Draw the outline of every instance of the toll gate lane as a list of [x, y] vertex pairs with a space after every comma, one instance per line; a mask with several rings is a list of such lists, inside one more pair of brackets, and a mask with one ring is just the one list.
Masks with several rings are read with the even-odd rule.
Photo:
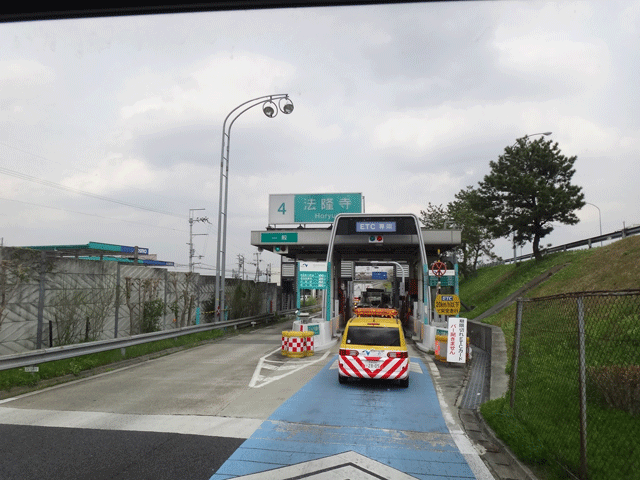
[[324, 367], [316, 376], [278, 408], [247, 441], [243, 443], [210, 479], [217, 480], [232, 478], [260, 479], [311, 478], [331, 478], [357, 471], [357, 478], [416, 478], [424, 480], [494, 478], [483, 468], [478, 476], [473, 472], [451, 434], [443, 417], [437, 395], [426, 367], [419, 359], [412, 358], [411, 385], [406, 389], [385, 383], [373, 382], [340, 385], [337, 380], [337, 359]]

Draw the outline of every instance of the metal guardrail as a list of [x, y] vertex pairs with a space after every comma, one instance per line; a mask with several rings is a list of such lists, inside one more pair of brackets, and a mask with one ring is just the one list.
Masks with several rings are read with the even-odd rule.
[[[263, 314], [261, 315], [214, 323], [208, 323], [176, 329], [137, 335], [127, 337], [54, 347], [27, 352], [2, 356], [0, 358], [0, 371], [10, 369], [36, 365], [47, 362], [73, 358], [79, 356], [113, 350], [156, 341], [175, 338], [185, 335], [223, 328], [244, 326], [256, 323], [267, 323], [275, 318], [275, 314]], [[287, 315], [294, 314], [296, 310], [275, 312], [279, 315]], [[305, 307], [300, 310], [308, 309], [313, 307]]]
[[[599, 242], [608, 241], [633, 235], [640, 234], [640, 226], [634, 226], [636, 227], [627, 228], [609, 233], [569, 243], [562, 245], [549, 248], [543, 250], [543, 254], [550, 254], [568, 250], [585, 246], [591, 247], [592, 244]], [[534, 258], [533, 252], [530, 254], [522, 255], [515, 258], [515, 262]], [[506, 258], [500, 263], [504, 264], [513, 263], [514, 259], [512, 258]]]

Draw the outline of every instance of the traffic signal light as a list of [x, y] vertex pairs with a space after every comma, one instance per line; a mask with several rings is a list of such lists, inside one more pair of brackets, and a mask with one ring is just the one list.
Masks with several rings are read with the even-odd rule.
[[369, 238], [369, 243], [383, 243], [383, 235], [377, 234], [379, 235], [371, 235]]
[[274, 253], [283, 254], [283, 255], [288, 253], [288, 246], [275, 246], [274, 249]]

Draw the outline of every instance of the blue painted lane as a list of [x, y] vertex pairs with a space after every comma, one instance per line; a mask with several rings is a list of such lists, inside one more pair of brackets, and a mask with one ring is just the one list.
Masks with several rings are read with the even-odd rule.
[[411, 359], [412, 365], [409, 387], [405, 389], [390, 383], [361, 383], [339, 384], [336, 361], [327, 365], [310, 381], [294, 395], [281, 405], [259, 429], [237, 449], [210, 480], [221, 480], [281, 468], [352, 451], [419, 479], [430, 480], [475, 478], [465, 459], [456, 446], [444, 421], [436, 393], [426, 367], [419, 359]]

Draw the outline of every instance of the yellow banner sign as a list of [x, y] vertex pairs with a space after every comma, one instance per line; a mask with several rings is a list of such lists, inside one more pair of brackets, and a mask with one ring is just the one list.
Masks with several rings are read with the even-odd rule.
[[438, 294], [435, 300], [435, 308], [437, 313], [441, 315], [457, 315], [460, 311], [460, 300], [457, 295], [443, 294]]

